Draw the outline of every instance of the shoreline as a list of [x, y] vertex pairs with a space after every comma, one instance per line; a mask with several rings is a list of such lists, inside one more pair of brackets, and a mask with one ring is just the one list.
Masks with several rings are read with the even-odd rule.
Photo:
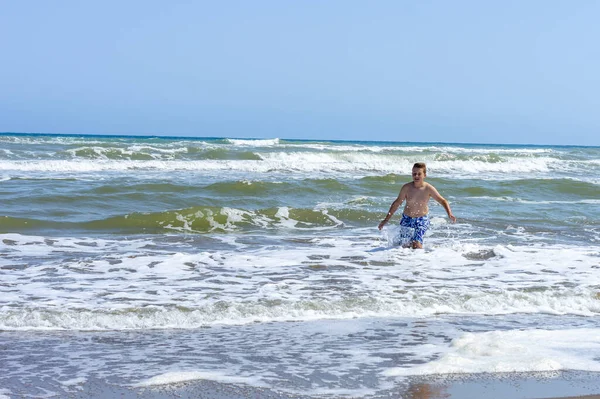
[[[437, 376], [412, 378], [396, 383], [393, 388], [370, 395], [330, 395], [326, 394], [306, 395], [280, 391], [275, 389], [219, 382], [211, 380], [197, 380], [180, 383], [142, 387], [125, 386], [94, 378], [86, 380], [80, 384], [70, 386], [68, 391], [57, 392], [55, 397], [111, 399], [117, 397], [124, 399], [160, 399], [173, 398], [190, 399], [194, 398], [215, 399], [308, 399], [329, 398], [358, 399], [363, 398], [376, 399], [391, 398], [414, 399], [498, 399], [600, 399], [600, 373], [576, 372], [571, 371], [537, 375], [501, 374]], [[27, 386], [5, 386], [0, 389], [0, 399], [28, 397], [36, 396], [35, 389], [56, 391], [56, 386], [49, 386], [45, 377], [40, 377], [40, 385], [34, 384]]]

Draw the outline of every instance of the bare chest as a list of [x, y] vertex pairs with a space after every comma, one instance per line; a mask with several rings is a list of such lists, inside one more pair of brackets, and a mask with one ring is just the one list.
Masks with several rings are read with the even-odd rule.
[[416, 203], [423, 203], [428, 202], [429, 198], [429, 190], [425, 187], [410, 187], [407, 194], [407, 202]]

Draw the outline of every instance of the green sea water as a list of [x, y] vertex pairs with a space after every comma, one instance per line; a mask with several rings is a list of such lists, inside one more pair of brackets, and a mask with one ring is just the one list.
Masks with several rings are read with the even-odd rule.
[[[192, 233], [217, 233], [261, 229], [270, 234], [278, 234], [278, 210], [285, 208], [297, 228], [309, 230], [335, 226], [344, 229], [377, 225], [402, 184], [409, 181], [412, 162], [426, 161], [429, 169], [428, 181], [450, 200], [460, 220], [483, 229], [505, 230], [509, 224], [546, 232], [558, 241], [569, 228], [568, 239], [591, 240], [597, 238], [599, 197], [600, 148], [590, 147], [493, 146], [456, 144], [256, 140], [86, 136], [4, 135], [0, 139], [2, 153], [0, 159], [1, 193], [5, 203], [0, 228], [5, 232], [53, 231], [60, 234], [107, 233], [152, 234], [173, 231]], [[443, 216], [434, 205], [432, 214]]]

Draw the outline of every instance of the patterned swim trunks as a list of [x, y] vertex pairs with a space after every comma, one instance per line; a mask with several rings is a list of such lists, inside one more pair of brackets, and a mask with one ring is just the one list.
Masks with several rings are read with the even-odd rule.
[[420, 217], [410, 217], [403, 214], [400, 222], [400, 226], [411, 229], [413, 231], [408, 232], [408, 237], [412, 241], [419, 241], [422, 245], [425, 233], [429, 227], [430, 223], [428, 215]]

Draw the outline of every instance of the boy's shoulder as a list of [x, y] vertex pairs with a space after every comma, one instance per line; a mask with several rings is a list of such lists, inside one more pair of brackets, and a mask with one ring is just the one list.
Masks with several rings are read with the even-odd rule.
[[427, 188], [428, 192], [432, 194], [433, 195], [439, 194], [434, 186], [428, 183], [425, 184], [427, 184]]
[[414, 185], [412, 181], [410, 182], [405, 183], [402, 187], [402, 189], [409, 189], [413, 187]]

